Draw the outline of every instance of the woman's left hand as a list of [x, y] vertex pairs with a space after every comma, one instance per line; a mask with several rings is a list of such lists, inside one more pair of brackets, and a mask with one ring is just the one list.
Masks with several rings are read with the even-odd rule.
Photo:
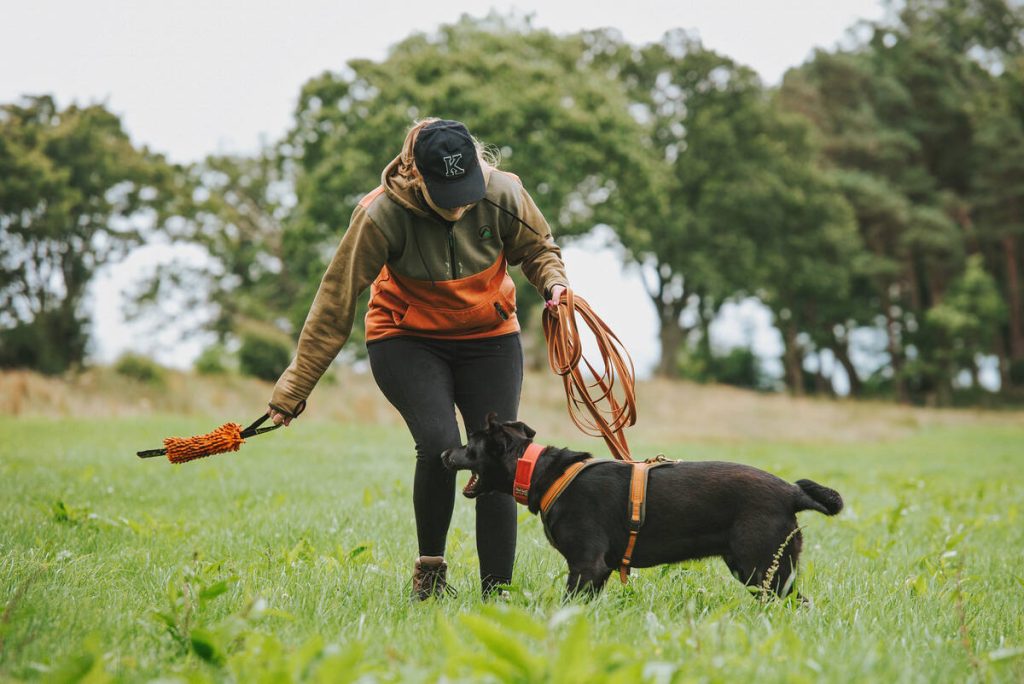
[[565, 292], [566, 288], [561, 285], [554, 285], [551, 289], [550, 299], [545, 302], [545, 308], [552, 311], [556, 310], [558, 305], [560, 302], [562, 294]]

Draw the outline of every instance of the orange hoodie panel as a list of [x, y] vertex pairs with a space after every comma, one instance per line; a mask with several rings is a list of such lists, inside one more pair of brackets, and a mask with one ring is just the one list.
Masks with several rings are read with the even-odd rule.
[[503, 254], [487, 269], [466, 278], [435, 282], [419, 280], [397, 275], [385, 265], [372, 286], [369, 307], [365, 320], [367, 342], [399, 335], [412, 335], [442, 339], [476, 339], [514, 333], [520, 330], [516, 314], [516, 288], [507, 271], [507, 263]]

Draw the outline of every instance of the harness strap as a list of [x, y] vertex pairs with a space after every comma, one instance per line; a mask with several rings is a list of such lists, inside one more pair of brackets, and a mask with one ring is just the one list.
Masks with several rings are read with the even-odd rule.
[[598, 462], [597, 459], [589, 458], [588, 459], [574, 463], [553, 483], [543, 496], [541, 502], [541, 515], [545, 514], [569, 485], [582, 470], [588, 466]]
[[[629, 521], [629, 536], [623, 558], [620, 565], [620, 578], [623, 584], [627, 583], [633, 554], [640, 529], [644, 523], [646, 515], [646, 496], [650, 469], [673, 462], [660, 455], [645, 461], [633, 461], [628, 463], [631, 467], [628, 508]], [[528, 494], [535, 465], [538, 457], [548, 447], [531, 442], [517, 464], [513, 488], [514, 499], [521, 504], [528, 505]], [[542, 518], [572, 482], [586, 467], [603, 461], [592, 458], [572, 463], [541, 496], [540, 511]], [[544, 533], [548, 534], [546, 525]]]
[[629, 535], [624, 555], [620, 565], [620, 579], [623, 584], [627, 583], [628, 576], [630, 569], [631, 559], [640, 528], [642, 526], [645, 515], [645, 498], [649, 465], [645, 462], [633, 462], [629, 491], [628, 511], [629, 515]]
[[672, 462], [661, 456], [642, 462], [631, 462], [632, 470], [629, 491], [628, 513], [629, 517], [629, 535], [626, 548], [620, 566], [620, 579], [623, 584], [627, 583], [633, 553], [640, 529], [644, 523], [646, 515], [646, 495], [650, 469]]

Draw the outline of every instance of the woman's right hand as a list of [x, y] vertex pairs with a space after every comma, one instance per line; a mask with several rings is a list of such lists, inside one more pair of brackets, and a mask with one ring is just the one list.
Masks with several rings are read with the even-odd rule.
[[556, 311], [560, 302], [562, 294], [566, 291], [566, 287], [560, 284], [556, 284], [551, 289], [550, 299], [545, 302], [545, 308], [552, 311]]
[[267, 414], [275, 425], [279, 425], [283, 423], [287, 428], [294, 417], [288, 416], [272, 408], [268, 408]]

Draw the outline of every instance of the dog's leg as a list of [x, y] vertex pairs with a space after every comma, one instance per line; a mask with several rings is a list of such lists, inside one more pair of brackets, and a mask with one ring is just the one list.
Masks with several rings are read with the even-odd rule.
[[797, 564], [802, 547], [802, 536], [794, 520], [778, 526], [769, 534], [757, 539], [740, 531], [732, 540], [732, 553], [723, 557], [733, 575], [750, 589], [752, 594], [759, 595], [770, 592], [781, 598], [787, 596], [793, 589]]
[[789, 595], [794, 589], [798, 562], [802, 547], [802, 534], [794, 520], [792, 529], [783, 537], [779, 540], [779, 546], [774, 553], [766, 580], [770, 588], [778, 597], [783, 598]]
[[568, 599], [578, 596], [589, 599], [599, 594], [612, 571], [608, 566], [605, 559], [609, 545], [606, 532], [594, 519], [583, 516], [555, 520], [548, 538], [566, 560], [568, 567], [568, 575], [565, 596]]

